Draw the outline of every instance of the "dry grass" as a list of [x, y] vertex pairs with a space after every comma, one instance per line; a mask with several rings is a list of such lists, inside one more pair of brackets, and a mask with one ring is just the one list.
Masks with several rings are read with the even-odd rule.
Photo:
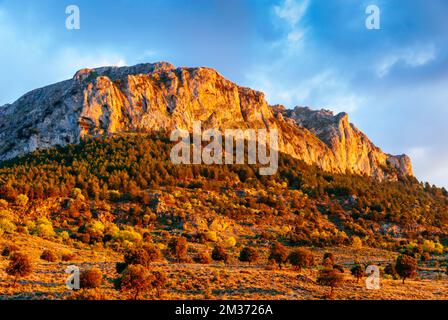
[[[178, 264], [164, 263], [154, 264], [154, 268], [164, 270], [168, 276], [168, 284], [162, 295], [162, 299], [285, 299], [291, 300], [310, 299], [325, 299], [329, 289], [316, 284], [317, 269], [305, 270], [301, 274], [288, 268], [281, 270], [264, 265], [248, 266], [234, 262], [230, 265], [216, 264], [205, 265], [195, 264]], [[35, 268], [31, 275], [19, 281], [15, 287], [12, 286], [13, 280], [7, 276], [4, 270], [7, 264], [7, 258], [0, 259], [0, 299], [71, 299], [75, 297], [74, 293], [66, 288], [65, 283], [67, 276], [64, 271], [68, 265], [76, 265], [83, 270], [95, 266], [102, 270], [105, 278], [99, 297], [109, 299], [122, 299], [127, 297], [113, 289], [113, 279], [117, 277], [114, 264], [122, 258], [114, 252], [104, 250], [76, 249], [34, 237], [21, 235], [14, 238], [14, 243], [23, 251], [32, 257]], [[420, 280], [409, 280], [403, 285], [400, 280], [381, 280], [381, 290], [367, 290], [362, 279], [358, 284], [347, 270], [345, 273], [345, 280], [342, 286], [335, 289], [333, 299], [384, 299], [388, 300], [403, 299], [448, 299], [448, 280], [434, 280], [428, 267]], [[77, 258], [72, 262], [61, 262], [49, 263], [39, 259], [39, 255], [45, 248], [57, 252], [69, 250], [75, 253]], [[361, 256], [359, 252], [345, 248], [335, 248], [331, 250], [338, 258], [336, 263], [348, 265]], [[389, 261], [395, 257], [389, 252], [370, 249], [363, 254], [373, 261]], [[11, 242], [7, 239], [0, 239], [0, 248]], [[324, 250], [313, 250], [319, 258], [323, 255]], [[152, 295], [145, 298], [154, 298]]]

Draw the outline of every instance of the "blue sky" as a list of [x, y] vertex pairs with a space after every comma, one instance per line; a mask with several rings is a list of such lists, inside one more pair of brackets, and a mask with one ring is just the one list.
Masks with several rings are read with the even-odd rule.
[[[29, 90], [69, 78], [80, 68], [108, 65], [130, 65], [143, 62], [167, 61], [179, 66], [207, 66], [215, 68], [230, 80], [265, 92], [270, 103], [281, 103], [288, 107], [299, 105], [349, 112], [352, 121], [386, 152], [411, 155], [417, 178], [448, 187], [448, 148], [446, 124], [448, 117], [448, 0], [333, 0], [168, 0], [64, 1], [58, 0], [22, 1], [0, 0], [0, 104], [12, 102]], [[381, 30], [368, 30], [365, 26], [365, 8], [372, 3], [381, 9]], [[79, 6], [81, 13], [81, 30], [70, 31], [65, 28], [66, 7], [72, 4]]]

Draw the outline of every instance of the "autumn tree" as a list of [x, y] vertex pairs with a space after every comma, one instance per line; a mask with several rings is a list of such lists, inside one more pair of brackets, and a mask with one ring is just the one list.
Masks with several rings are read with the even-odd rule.
[[102, 283], [103, 279], [103, 275], [100, 269], [95, 267], [94, 268], [87, 270], [83, 271], [80, 275], [80, 287], [84, 289], [92, 289], [100, 287]]
[[131, 265], [141, 265], [145, 267], [149, 266], [151, 262], [150, 258], [146, 250], [141, 246], [137, 246], [129, 249], [125, 252], [124, 257], [124, 262], [126, 266]]
[[229, 256], [225, 249], [220, 245], [216, 245], [213, 250], [212, 253], [212, 259], [215, 261], [223, 261], [226, 265], [229, 259]]
[[364, 271], [364, 267], [362, 265], [358, 264], [357, 264], [353, 266], [350, 271], [351, 271], [351, 274], [357, 279], [357, 283], [359, 283], [359, 280], [363, 277], [365, 273]]
[[287, 248], [280, 243], [276, 241], [271, 247], [269, 258], [269, 260], [271, 260], [275, 261], [278, 265], [281, 270], [281, 268], [283, 263], [287, 262], [288, 252]]
[[329, 296], [330, 298], [333, 294], [333, 289], [341, 285], [343, 281], [343, 276], [338, 270], [334, 269], [325, 268], [321, 270], [320, 270], [318, 275], [317, 282], [319, 285], [326, 286], [330, 287], [330, 291]]
[[240, 251], [239, 260], [242, 262], [248, 262], [249, 266], [252, 262], [256, 262], [258, 258], [258, 252], [255, 248], [247, 246]]
[[116, 268], [117, 272], [120, 273], [129, 265], [141, 265], [145, 267], [149, 267], [151, 263], [155, 262], [161, 259], [161, 254], [160, 249], [156, 246], [152, 244], [143, 244], [145, 245], [140, 245], [136, 247], [131, 248], [127, 250], [124, 256], [124, 261], [122, 264], [121, 262], [117, 263]]
[[10, 260], [9, 264], [6, 269], [6, 273], [9, 275], [14, 277], [13, 287], [14, 286], [15, 286], [17, 281], [19, 277], [24, 277], [30, 274], [33, 270], [32, 262], [31, 261], [30, 257], [25, 254], [19, 252], [15, 252], [10, 256], [9, 260]]
[[141, 293], [145, 293], [149, 291], [153, 288], [153, 283], [154, 279], [150, 273], [147, 269], [140, 265], [129, 265], [123, 272], [120, 278], [117, 279], [116, 284], [116, 288], [124, 292], [130, 292], [134, 300], [138, 300]]
[[411, 278], [417, 275], [417, 263], [416, 259], [408, 255], [399, 255], [396, 261], [395, 269], [398, 274], [402, 279], [402, 283], [404, 284], [405, 283], [405, 279], [410, 278]]
[[58, 259], [57, 255], [52, 251], [50, 250], [44, 250], [41, 255], [40, 258], [40, 259], [44, 260], [48, 262], [56, 262]]
[[188, 245], [187, 240], [185, 237], [180, 236], [180, 237], [172, 237], [168, 244], [168, 249], [171, 255], [177, 259], [177, 263], [185, 259], [188, 251]]
[[212, 261], [212, 259], [209, 253], [205, 252], [199, 252], [197, 256], [194, 259], [195, 262], [201, 264], [210, 264]]
[[142, 247], [146, 252], [148, 256], [149, 261], [153, 262], [160, 261], [158, 260], [162, 259], [162, 254], [158, 246], [154, 244], [146, 243], [148, 244], [144, 244]]
[[314, 254], [310, 251], [304, 248], [299, 248], [290, 252], [287, 259], [299, 272], [304, 268], [310, 267], [314, 265]]

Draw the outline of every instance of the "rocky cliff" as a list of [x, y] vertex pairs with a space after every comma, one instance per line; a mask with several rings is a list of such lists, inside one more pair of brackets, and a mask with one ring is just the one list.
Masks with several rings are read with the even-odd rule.
[[365, 174], [369, 176], [375, 176], [381, 179], [385, 177], [385, 168], [391, 166], [400, 169], [400, 173], [406, 175], [413, 175], [411, 160], [408, 156], [404, 155], [395, 156], [383, 153], [382, 150], [373, 144], [366, 135], [349, 122], [349, 118], [346, 113], [342, 113], [335, 115], [330, 110], [312, 110], [306, 107], [297, 107], [291, 111], [278, 106], [274, 108], [284, 115], [296, 121], [297, 125], [301, 126], [309, 130], [328, 146], [331, 150], [339, 164], [346, 168], [350, 172]]
[[207, 68], [177, 68], [168, 63], [162, 63], [144, 64], [128, 67], [109, 67], [79, 70], [72, 79], [30, 92], [12, 104], [0, 107], [0, 160], [9, 159], [38, 149], [79, 142], [83, 136], [90, 135], [111, 134], [121, 132], [147, 132], [179, 128], [191, 130], [194, 120], [202, 121], [204, 128], [230, 129], [235, 128], [275, 128], [279, 130], [279, 150], [310, 164], [315, 164], [330, 172], [363, 174], [381, 179], [386, 178], [394, 179], [398, 175], [412, 175], [410, 160], [405, 156], [392, 156], [384, 153], [370, 142], [368, 138], [348, 122], [348, 117], [344, 114], [334, 116], [326, 111], [314, 111], [304, 108], [289, 110], [279, 107], [269, 107], [263, 93], [239, 86], [226, 79], [214, 70]]

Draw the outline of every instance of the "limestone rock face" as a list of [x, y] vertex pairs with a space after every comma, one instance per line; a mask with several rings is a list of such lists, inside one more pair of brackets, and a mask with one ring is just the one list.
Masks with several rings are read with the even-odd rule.
[[338, 164], [349, 172], [359, 174], [364, 174], [382, 179], [386, 178], [386, 174], [385, 169], [389, 166], [396, 168], [401, 175], [413, 175], [412, 167], [410, 159], [406, 155], [396, 156], [386, 154], [379, 148], [372, 143], [369, 138], [349, 122], [349, 118], [346, 113], [342, 113], [335, 115], [329, 110], [312, 110], [306, 107], [297, 107], [293, 110], [282, 110], [283, 115], [295, 120], [298, 125], [306, 128], [314, 134], [330, 148], [336, 159]]
[[150, 132], [162, 130], [170, 131], [176, 128], [191, 130], [195, 121], [202, 121], [203, 129], [214, 128], [221, 130], [254, 128], [279, 129], [279, 150], [310, 164], [315, 164], [329, 172], [364, 174], [382, 179], [386, 178], [395, 179], [397, 174], [388, 173], [393, 166], [400, 175], [412, 175], [410, 160], [406, 155], [397, 157], [385, 154], [371, 143], [368, 138], [348, 122], [348, 117], [344, 114], [334, 116], [326, 111], [314, 111], [302, 108], [287, 110], [281, 107], [272, 107], [267, 104], [263, 93], [247, 88], [241, 87], [226, 79], [213, 69], [205, 68], [177, 68], [167, 62], [143, 64], [130, 67], [108, 67], [80, 70], [69, 80], [29, 92], [14, 103], [0, 107], [0, 160], [9, 159], [39, 149], [76, 143], [86, 135], [98, 135], [125, 132]]

